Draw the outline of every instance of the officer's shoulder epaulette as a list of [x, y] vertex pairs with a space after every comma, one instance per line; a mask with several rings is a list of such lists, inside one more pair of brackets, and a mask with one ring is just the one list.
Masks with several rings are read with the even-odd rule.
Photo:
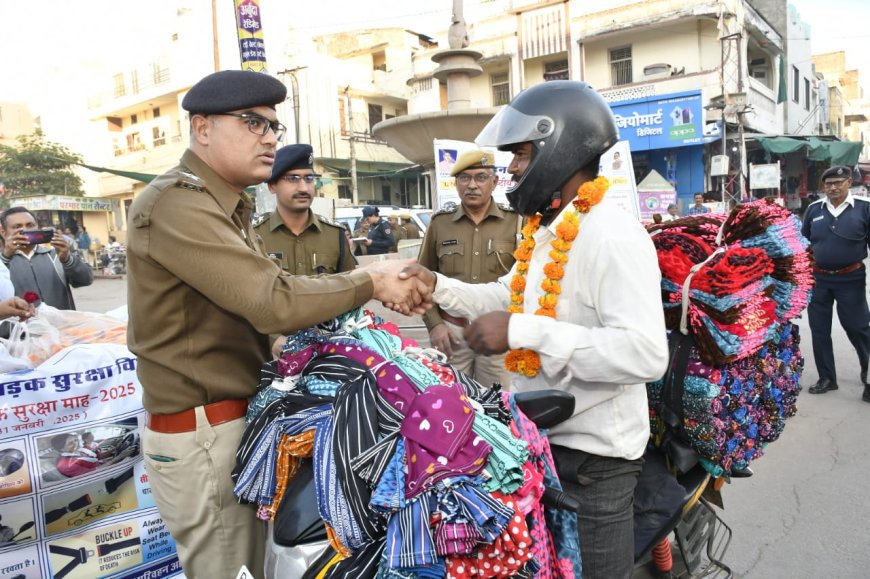
[[458, 205], [450, 204], [442, 208], [435, 212], [432, 216], [433, 218], [439, 215], [451, 214], [455, 213], [458, 209]]
[[252, 225], [255, 229], [256, 228], [267, 222], [271, 214], [269, 213], [265, 213], [256, 216], [253, 220]]
[[339, 228], [343, 228], [342, 224], [318, 213], [315, 214], [320, 222], [331, 226]]
[[865, 203], [870, 203], [870, 199], [867, 198], [862, 196], [853, 195], [853, 200], [858, 201]]
[[823, 196], [815, 201], [812, 202], [808, 207], [808, 208], [812, 206], [817, 205], [826, 201], [826, 197]]
[[174, 186], [200, 192], [206, 192], [207, 190], [204, 180], [191, 172], [187, 171], [180, 171]]
[[511, 212], [515, 212], [515, 209], [507, 203], [503, 203], [499, 202], [498, 207], [504, 211]]

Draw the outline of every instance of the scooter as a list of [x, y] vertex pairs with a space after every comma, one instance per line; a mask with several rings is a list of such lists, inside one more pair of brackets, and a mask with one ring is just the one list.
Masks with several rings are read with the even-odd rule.
[[[664, 457], [657, 451], [649, 451], [645, 457], [645, 464], [635, 496], [635, 579], [647, 577], [731, 577], [731, 570], [721, 562], [730, 541], [732, 531], [712, 508], [714, 503], [722, 505], [711, 485], [710, 476], [699, 466], [676, 478], [666, 467]], [[276, 579], [302, 578], [313, 579], [335, 553], [329, 548], [325, 527], [315, 507], [317, 503], [310, 460], [305, 460], [285, 493], [285, 498], [273, 522], [269, 523], [269, 538], [266, 557], [265, 576]], [[520, 393], [516, 395], [517, 406], [540, 428], [548, 429], [572, 417], [575, 403], [572, 395], [555, 390]], [[578, 511], [580, 507], [571, 496], [548, 488], [541, 499], [548, 507]], [[674, 536], [680, 557], [674, 566], [670, 537]], [[670, 497], [665, 504], [659, 500], [662, 496]]]

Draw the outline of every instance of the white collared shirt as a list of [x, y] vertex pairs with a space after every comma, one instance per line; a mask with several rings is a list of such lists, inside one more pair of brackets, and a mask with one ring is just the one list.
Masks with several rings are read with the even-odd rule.
[[846, 196], [843, 202], [841, 202], [839, 206], [835, 207], [831, 204], [830, 200], [826, 196], [824, 203], [827, 208], [829, 212], [833, 217], [837, 217], [844, 212], [847, 206], [854, 206], [855, 200], [850, 190]]
[[[615, 204], [606, 199], [585, 215], [580, 215], [580, 231], [571, 248], [556, 309], [557, 319], [533, 315], [543, 291], [540, 286], [557, 224], [563, 219], [565, 210], [546, 228], [541, 227], [535, 235], [536, 245], [529, 266], [524, 297], [527, 314], [511, 315], [508, 340], [511, 348], [529, 348], [539, 353], [543, 369], [533, 378], [514, 375], [512, 391], [560, 389], [576, 396], [575, 416], [549, 431], [551, 442], [599, 455], [632, 459], [642, 456], [649, 437], [649, 417], [645, 383], [659, 379], [666, 370], [668, 355], [660, 286], [660, 272], [653, 243], [642, 225]], [[507, 310], [513, 270], [498, 282], [470, 286], [438, 274], [434, 300], [450, 314], [472, 318], [490, 311]]]
[[11, 281], [10, 273], [7, 267], [4, 263], [0, 262], [0, 302], [14, 296], [15, 292], [13, 284]]

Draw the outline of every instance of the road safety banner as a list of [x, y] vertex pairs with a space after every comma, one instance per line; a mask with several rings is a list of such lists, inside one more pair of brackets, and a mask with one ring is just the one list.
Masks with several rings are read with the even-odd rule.
[[109, 344], [86, 344], [65, 348], [36, 368], [0, 374], [0, 577], [70, 579], [104, 577], [139, 579], [180, 575], [181, 569], [175, 553], [175, 545], [154, 504], [141, 453], [140, 434], [144, 412], [141, 401], [141, 386], [136, 375], [136, 359], [124, 346]]
[[235, 6], [241, 65], [242, 70], [250, 70], [256, 72], [267, 72], [267, 66], [264, 40], [260, 12], [259, 2], [255, 0], [235, 0]]

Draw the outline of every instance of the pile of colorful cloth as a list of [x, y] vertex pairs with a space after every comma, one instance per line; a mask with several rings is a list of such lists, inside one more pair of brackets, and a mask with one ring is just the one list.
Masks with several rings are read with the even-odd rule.
[[293, 500], [285, 490], [306, 459], [313, 468], [317, 510], [334, 552], [322, 577], [385, 578], [436, 577], [524, 577], [565, 578], [581, 576], [575, 515], [547, 509], [540, 502], [545, 485], [559, 489], [548, 441], [518, 408], [511, 395], [494, 386], [486, 388], [443, 361], [441, 354], [402, 339], [395, 325], [385, 323], [370, 312], [358, 309], [328, 322], [289, 336], [280, 358], [262, 368], [260, 386], [249, 407], [248, 425], [237, 455], [235, 492], [241, 500], [258, 505], [260, 518], [273, 520], [283, 500]]
[[791, 323], [808, 305], [813, 284], [811, 259], [797, 218], [770, 199], [738, 205], [729, 215], [705, 214], [650, 227], [662, 274], [662, 298], [668, 330], [686, 337], [671, 335], [672, 364], [664, 378], [648, 385], [653, 442], [660, 446], [676, 440], [689, 445], [698, 455], [705, 468], [714, 476], [729, 476], [733, 469], [745, 469], [749, 462], [761, 456], [764, 446], [779, 437], [786, 419], [794, 415], [803, 361], [799, 346], [798, 328]]

